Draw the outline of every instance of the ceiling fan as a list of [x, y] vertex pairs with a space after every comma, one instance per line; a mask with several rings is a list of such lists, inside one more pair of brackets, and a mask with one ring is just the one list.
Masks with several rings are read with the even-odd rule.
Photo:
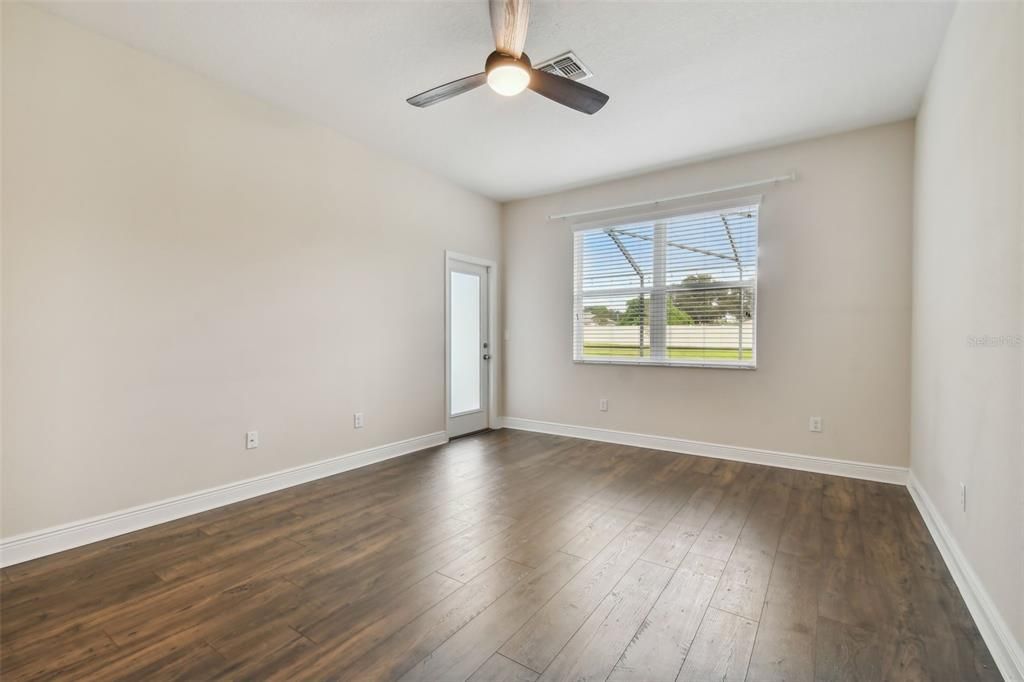
[[419, 107], [427, 107], [487, 84], [497, 93], [507, 96], [513, 96], [528, 88], [555, 102], [587, 114], [593, 114], [602, 108], [609, 99], [608, 95], [569, 79], [532, 68], [529, 58], [523, 51], [529, 19], [530, 0], [489, 0], [490, 17], [496, 48], [486, 59], [484, 72], [465, 77], [431, 89], [407, 99], [408, 104]]

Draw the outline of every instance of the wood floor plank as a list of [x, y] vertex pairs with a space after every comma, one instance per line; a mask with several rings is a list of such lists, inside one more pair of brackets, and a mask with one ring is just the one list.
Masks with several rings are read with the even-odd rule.
[[671, 569], [649, 562], [637, 561], [580, 627], [544, 672], [541, 679], [547, 682], [562, 680], [606, 680], [622, 653], [626, 649], [673, 574]]
[[[440, 573], [463, 582], [467, 582], [491, 565], [504, 558], [516, 560], [513, 555], [524, 554], [523, 548], [530, 546], [534, 538], [541, 536], [551, 529], [566, 526], [573, 527], [580, 523], [584, 523], [599, 513], [594, 509], [583, 509], [583, 520], [576, 519], [577, 508], [555, 500], [537, 508], [527, 516], [499, 535], [494, 537], [452, 562], [438, 569]], [[537, 558], [526, 552], [528, 559], [533, 560]], [[556, 545], [546, 556], [558, 549]], [[565, 543], [564, 539], [556, 544]], [[518, 561], [525, 564], [530, 562]]]
[[119, 646], [123, 646], [162, 639], [199, 625], [210, 627], [213, 622], [234, 619], [241, 610], [257, 610], [270, 601], [284, 594], [294, 594], [298, 588], [284, 581], [264, 581], [258, 579], [183, 605], [176, 610], [165, 611], [154, 617], [155, 613], [148, 613], [146, 618], [126, 620], [114, 618], [104, 623], [104, 629]]
[[711, 604], [716, 608], [753, 620], [759, 620], [764, 602], [787, 507], [790, 489], [777, 480], [769, 480], [762, 487], [761, 493], [754, 505], [729, 557]]
[[871, 573], [863, 559], [829, 557], [824, 560], [822, 565], [818, 604], [819, 615], [847, 625], [871, 628], [888, 621], [891, 605], [886, 603], [886, 591], [872, 580]]
[[659, 474], [669, 467], [670, 462], [665, 462], [653, 475], [645, 475], [635, 482], [635, 486], [613, 505], [618, 509], [640, 513], [649, 507], [659, 495], [664, 487], [664, 483], [658, 480]]
[[379, 555], [371, 554], [338, 561], [331, 567], [319, 565], [320, 578], [304, 587], [304, 591], [310, 598], [327, 605], [327, 610], [320, 612], [308, 611], [305, 619], [294, 623], [297, 628], [303, 629], [333, 611], [342, 608], [360, 612], [385, 595], [408, 588], [506, 527], [508, 518], [504, 517], [483, 518], [480, 523], [455, 536], [448, 538], [422, 551], [417, 546], [406, 553], [399, 548]]
[[72, 633], [79, 625], [96, 620], [97, 615], [133, 599], [155, 593], [164, 588], [165, 584], [153, 573], [142, 570], [137, 573], [130, 572], [126, 575], [94, 581], [85, 589], [78, 591], [67, 591], [56, 588], [36, 592], [31, 599], [10, 605], [4, 599], [1, 606], [3, 610], [0, 622], [0, 638], [5, 642], [23, 638], [46, 638], [63, 632]]
[[[225, 666], [225, 660], [205, 642], [184, 637], [172, 637], [127, 651], [120, 651], [112, 656], [91, 658], [58, 672], [62, 679], [137, 680], [144, 679], [212, 679]], [[29, 677], [23, 677], [16, 671], [12, 679], [34, 679]], [[53, 672], [46, 674], [45, 678], [55, 677]]]
[[[677, 678], [677, 682], [742, 682], [746, 677], [758, 623], [739, 616], [709, 607]], [[763, 679], [753, 674], [749, 679], [758, 680]]]
[[273, 540], [259, 551], [259, 562], [250, 557], [247, 561], [233, 562], [186, 581], [168, 583], [143, 570], [138, 574], [116, 575], [110, 587], [91, 590], [70, 589], [51, 593], [24, 618], [15, 616], [16, 610], [4, 609], [2, 621], [3, 636], [6, 640], [15, 633], [20, 637], [46, 637], [87, 624], [102, 626], [115, 621], [118, 627], [130, 627], [135, 623], [152, 619], [154, 614], [164, 615], [215, 596], [224, 591], [251, 581], [266, 571], [291, 559], [300, 546], [287, 540]]
[[467, 680], [509, 637], [571, 579], [586, 563], [580, 558], [558, 553], [532, 572], [480, 614], [448, 639], [399, 679], [405, 682], [447, 680]]
[[774, 679], [999, 680], [994, 662], [918, 511], [904, 487], [507, 429], [460, 438], [451, 443], [3, 569], [0, 573], [0, 672], [5, 682], [33, 679], [233, 679], [472, 680], [605, 679], [613, 680]]
[[980, 638], [975, 635], [976, 628], [961, 629], [957, 624], [957, 605], [963, 602], [944, 581], [918, 576], [898, 590], [891, 585], [886, 585], [882, 591], [892, 616], [883, 621], [888, 628], [882, 654], [884, 671], [900, 670], [909, 665], [920, 669], [927, 678], [934, 679], [981, 680], [998, 679], [998, 674], [988, 655], [980, 649]]
[[750, 678], [754, 680], [787, 680], [792, 682], [813, 679], [817, 612], [817, 599], [820, 576], [820, 559], [793, 556], [780, 551], [777, 555], [759, 625], [749, 668]]
[[678, 567], [694, 543], [722, 499], [724, 493], [721, 487], [708, 483], [695, 492], [689, 500], [661, 531], [643, 555], [645, 560], [672, 568]]
[[309, 626], [297, 628], [302, 635], [319, 645], [328, 646], [334, 650], [345, 648], [360, 652], [368, 650], [400, 628], [460, 588], [462, 583], [437, 573], [433, 573], [406, 590], [397, 592], [391, 597], [369, 603], [368, 608], [356, 609], [344, 607], [335, 611]]
[[774, 554], [761, 549], [744, 546], [737, 546], [729, 560], [711, 605], [715, 607], [755, 621], [759, 621], [774, 561]]
[[861, 529], [855, 518], [841, 521], [825, 519], [822, 525], [822, 550], [824, 558], [831, 558], [858, 561], [863, 561], [865, 557]]
[[58, 676], [76, 664], [92, 659], [103, 659], [116, 655], [118, 648], [106, 633], [99, 628], [91, 627], [82, 627], [73, 632], [63, 632], [55, 636], [45, 638], [16, 641], [13, 646], [8, 641], [4, 641], [0, 658], [0, 675], [7, 676], [15, 675], [26, 678], [39, 678], [49, 676]]
[[750, 472], [749, 468], [743, 463], [731, 460], [715, 460], [710, 474], [711, 478], [720, 486], [724, 489], [732, 485], [736, 480]]
[[[147, 543], [139, 555], [123, 549], [104, 562], [102, 553], [87, 560], [72, 559], [66, 567], [56, 567], [51, 560], [45, 572], [37, 567], [38, 575], [29, 575], [2, 585], [5, 617], [14, 619], [21, 611], [39, 612], [53, 595], [74, 589], [75, 598], [60, 600], [66, 607], [77, 608], [76, 597], [104, 591], [109, 585], [135, 581], [139, 575], [147, 574], [152, 582], [156, 577], [155, 569], [167, 562], [175, 561], [180, 557], [186, 557], [210, 547], [213, 541], [198, 530], [193, 529], [164, 538], [156, 545]], [[43, 561], [53, 557], [44, 557]]]
[[535, 682], [539, 676], [536, 672], [528, 669], [515, 662], [495, 653], [469, 678], [469, 682]]
[[769, 472], [763, 466], [747, 472], [733, 483], [724, 497], [704, 526], [690, 550], [695, 553], [725, 561], [729, 559], [741, 531], [744, 526], [759, 490], [759, 486]]
[[856, 487], [857, 505], [856, 518], [861, 531], [864, 556], [878, 580], [895, 586], [910, 580], [913, 576], [913, 570], [902, 548], [902, 538], [900, 530], [891, 520], [898, 510], [885, 486], [869, 482], [857, 482]]
[[[163, 580], [171, 581], [204, 573], [250, 551], [258, 551], [272, 540], [288, 539], [297, 544], [310, 541], [306, 535], [305, 518], [286, 512], [236, 529], [224, 531], [217, 536], [218, 544], [211, 550], [159, 568], [155, 571]], [[377, 515], [367, 515], [359, 519], [359, 523], [344, 523], [344, 545], [351, 545], [370, 537], [386, 535], [400, 526], [402, 522], [396, 518]], [[341, 542], [334, 547], [341, 547]]]
[[439, 568], [428, 560], [437, 548], [450, 548], [450, 552], [441, 552], [442, 557], [447, 554], [457, 556], [476, 544], [478, 538], [483, 535], [490, 536], [495, 529], [505, 527], [502, 516], [501, 522], [486, 518], [479, 526], [467, 525], [462, 521], [444, 524], [423, 531], [413, 528], [404, 528], [394, 532], [383, 531], [352, 544], [342, 544], [340, 548], [331, 546], [325, 553], [316, 551], [302, 555], [309, 560], [297, 562], [281, 575], [324, 600], [342, 598], [357, 599], [361, 592], [376, 588], [386, 579], [405, 580], [401, 589], [421, 579]]
[[779, 551], [792, 555], [799, 556], [817, 557], [821, 555], [823, 543], [823, 517], [822, 513], [823, 497], [821, 489], [798, 489], [792, 492], [787, 516], [779, 544]]
[[878, 655], [880, 642], [877, 633], [870, 629], [853, 626], [833, 621], [826, 618], [819, 618], [816, 629], [815, 680], [819, 682], [866, 682], [883, 679], [881, 661]]
[[587, 525], [602, 515], [607, 509], [603, 506], [588, 502], [587, 501], [556, 522], [552, 523], [520, 544], [506, 555], [507, 559], [532, 567], [538, 566], [548, 557], [578, 534], [580, 528]]
[[533, 670], [542, 671], [552, 662], [561, 649], [639, 557], [657, 534], [659, 528], [635, 521], [590, 562], [559, 592], [534, 615], [501, 648], [500, 652], [507, 657]]
[[[436, 488], [423, 489], [396, 501], [393, 508], [384, 508], [383, 511], [412, 521], [445, 502], [444, 498], [451, 499], [462, 497], [479, 502], [496, 505], [489, 508], [500, 514], [509, 514], [502, 505], [517, 503], [528, 497], [565, 483], [560, 477], [544, 476], [542, 470], [524, 468], [537, 458], [560, 457], [573, 447], [570, 440], [556, 440], [527, 455], [513, 466], [500, 466], [497, 472], [482, 471], [477, 475], [452, 484], [442, 480]], [[512, 485], [510, 481], [502, 481], [494, 473], [506, 472], [513, 479], [517, 479], [519, 485]]]
[[258, 653], [239, 661], [232, 662], [221, 667], [211, 679], [240, 680], [259, 680], [263, 682], [284, 682], [296, 679], [303, 674], [308, 662], [317, 656], [318, 648], [314, 643], [300, 636], [271, 651]]
[[299, 632], [287, 625], [283, 619], [260, 620], [262, 622], [250, 622], [239, 623], [238, 627], [211, 632], [207, 637], [208, 644], [230, 663], [244, 662], [254, 658], [262, 659], [297, 640], [304, 639]]
[[691, 468], [700, 459], [692, 456], [683, 456], [670, 462], [655, 478], [660, 484], [653, 498], [640, 514], [640, 518], [646, 522], [663, 526], [673, 519], [689, 501], [693, 495], [707, 480], [705, 476], [692, 474]]
[[316, 665], [327, 673], [335, 674], [343, 680], [346, 675], [368, 680], [392, 680], [401, 677], [464, 626], [475, 618], [532, 571], [528, 568], [503, 559], [433, 607], [399, 629], [389, 637], [360, 656], [346, 656], [344, 652], [332, 652]]
[[949, 573], [937, 548], [932, 540], [920, 514], [906, 490], [891, 492], [894, 498], [893, 509], [898, 511], [892, 519], [899, 529], [903, 542], [903, 546], [915, 575], [943, 581]]
[[853, 480], [830, 475], [823, 481], [823, 497], [822, 512], [825, 519], [833, 521], [849, 521], [854, 516], [856, 509], [856, 484]]
[[561, 548], [563, 552], [591, 560], [634, 520], [638, 514], [613, 508], [606, 510], [603, 514], [589, 523]]
[[609, 677], [609, 682], [643, 682], [651, 680], [674, 680], [679, 671], [714, 593], [725, 566], [724, 562], [692, 553], [686, 557], [654, 605], [636, 634], [619, 659]]

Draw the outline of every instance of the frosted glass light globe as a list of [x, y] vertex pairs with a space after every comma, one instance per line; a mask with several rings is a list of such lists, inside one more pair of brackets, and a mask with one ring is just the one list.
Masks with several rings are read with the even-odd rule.
[[491, 89], [504, 96], [513, 96], [522, 92], [530, 83], [530, 73], [523, 67], [516, 64], [504, 64], [493, 68], [487, 73], [487, 82]]

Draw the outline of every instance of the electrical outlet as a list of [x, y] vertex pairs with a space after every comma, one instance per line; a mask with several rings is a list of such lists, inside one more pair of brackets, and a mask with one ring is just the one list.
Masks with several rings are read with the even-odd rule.
[[364, 415], [361, 411], [353, 414], [353, 426], [356, 430], [364, 427]]
[[248, 431], [246, 434], [246, 449], [253, 449], [258, 448], [259, 444], [259, 436], [258, 431]]
[[603, 412], [607, 412], [609, 408], [608, 399], [602, 398], [599, 403], [599, 410]]
[[966, 513], [967, 497], [967, 491], [965, 483], [961, 482], [960, 485], [960, 503], [962, 511]]
[[812, 416], [809, 420], [809, 431], [819, 433], [823, 431], [823, 426], [822, 417]]

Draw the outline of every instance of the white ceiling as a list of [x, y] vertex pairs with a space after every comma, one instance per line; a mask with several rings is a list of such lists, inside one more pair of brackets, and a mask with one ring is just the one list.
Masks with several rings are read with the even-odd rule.
[[403, 100], [417, 92], [480, 70], [493, 45], [485, 0], [461, 2], [54, 2], [47, 6], [72, 20], [322, 122], [366, 144], [436, 172], [498, 201], [538, 194], [692, 160], [911, 117], [916, 111], [953, 7], [949, 2], [796, 3], [780, 2], [534, 2], [526, 51], [536, 63], [571, 48], [596, 75], [586, 83], [611, 95], [610, 103], [595, 116], [582, 115], [529, 92], [509, 100], [483, 88], [427, 109], [412, 108]]

